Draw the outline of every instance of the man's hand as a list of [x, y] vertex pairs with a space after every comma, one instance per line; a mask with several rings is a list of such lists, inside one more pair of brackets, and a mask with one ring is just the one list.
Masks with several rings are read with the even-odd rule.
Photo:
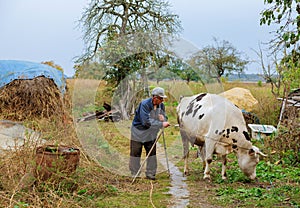
[[163, 127], [166, 128], [171, 125], [168, 123], [170, 122], [163, 122]]

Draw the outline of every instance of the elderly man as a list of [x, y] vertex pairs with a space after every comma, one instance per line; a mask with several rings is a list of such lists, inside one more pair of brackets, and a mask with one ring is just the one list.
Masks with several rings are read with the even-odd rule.
[[129, 169], [130, 169], [132, 176], [136, 175], [140, 167], [140, 160], [143, 146], [146, 151], [146, 156], [150, 151], [153, 145], [154, 146], [147, 160], [146, 173], [146, 177], [151, 180], [155, 180], [156, 171], [157, 169], [156, 146], [155, 140], [160, 129], [168, 127], [170, 125], [167, 121], [167, 117], [165, 113], [165, 107], [163, 103], [164, 99], [168, 96], [166, 96], [163, 88], [157, 87], [152, 90], [152, 97], [146, 99], [141, 102], [135, 112], [135, 115], [132, 123], [131, 130], [130, 153]]

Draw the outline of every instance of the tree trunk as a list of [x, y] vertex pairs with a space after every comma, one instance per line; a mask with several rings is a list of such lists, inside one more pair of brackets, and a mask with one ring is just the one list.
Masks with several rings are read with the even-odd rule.
[[130, 85], [128, 80], [126, 79], [125, 79], [121, 82], [120, 83], [118, 89], [117, 88], [115, 97], [120, 99], [119, 100], [116, 104], [119, 109], [120, 112], [122, 117], [122, 120], [128, 120], [129, 118], [129, 112], [128, 105], [128, 101], [130, 101]]

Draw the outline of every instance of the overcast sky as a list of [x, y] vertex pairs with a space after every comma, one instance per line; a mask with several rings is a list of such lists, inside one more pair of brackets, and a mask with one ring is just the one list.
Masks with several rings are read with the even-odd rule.
[[[53, 61], [64, 68], [65, 74], [70, 76], [74, 74], [74, 58], [82, 53], [83, 49], [83, 44], [81, 31], [76, 27], [84, 9], [88, 4], [90, 0], [0, 0], [0, 59], [7, 59], [24, 60], [37, 62], [48, 61]], [[172, 5], [171, 10], [178, 14], [182, 22], [183, 30], [182, 38], [190, 42], [194, 45], [200, 48], [213, 44], [213, 37], [228, 41], [238, 50], [245, 53], [251, 59], [258, 59], [253, 50], [258, 50], [259, 43], [269, 41], [272, 36], [268, 33], [272, 30], [266, 26], [259, 26], [260, 13], [264, 8], [263, 0], [169, 0]], [[258, 64], [250, 64], [248, 72], [258, 73], [261, 72]]]

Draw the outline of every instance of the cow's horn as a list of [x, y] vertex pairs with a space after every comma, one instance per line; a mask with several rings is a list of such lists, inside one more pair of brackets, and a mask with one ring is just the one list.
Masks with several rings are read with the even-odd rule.
[[267, 155], [261, 152], [259, 148], [253, 145], [252, 147], [254, 150], [256, 152], [260, 155], [266, 157]]
[[262, 153], [259, 149], [258, 154], [262, 156], [267, 157], [267, 155], [263, 153]]

